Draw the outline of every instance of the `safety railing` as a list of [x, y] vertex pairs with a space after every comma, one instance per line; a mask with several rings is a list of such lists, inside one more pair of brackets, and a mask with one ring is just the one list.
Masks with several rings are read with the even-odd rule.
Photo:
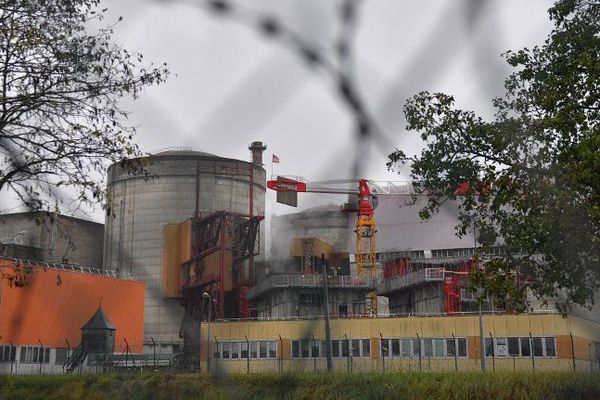
[[77, 272], [119, 279], [134, 280], [134, 279], [128, 272], [119, 272], [112, 270], [108, 270], [83, 266], [79, 265], [37, 261], [0, 256], [0, 260], [11, 261], [19, 265], [31, 267], [42, 267], [52, 269], [56, 269], [74, 272]]
[[[273, 275], [266, 278], [253, 287], [248, 290], [248, 298], [254, 298], [265, 292], [275, 288], [296, 287], [324, 287], [324, 277], [321, 275], [309, 275], [288, 274], [284, 275]], [[349, 288], [361, 288], [368, 289], [370, 286], [370, 279], [367, 277], [361, 280], [356, 277], [348, 276], [330, 276], [327, 281], [329, 288], [336, 288], [344, 287]]]
[[410, 272], [402, 276], [399, 276], [389, 280], [384, 281], [380, 287], [379, 293], [383, 294], [400, 290], [413, 286], [419, 285], [428, 282], [443, 281], [445, 276], [444, 269], [442, 268], [425, 268], [419, 270]]

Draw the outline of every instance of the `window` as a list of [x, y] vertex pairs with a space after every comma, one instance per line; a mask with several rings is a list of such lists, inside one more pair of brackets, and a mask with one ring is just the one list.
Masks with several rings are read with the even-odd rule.
[[457, 339], [458, 345], [458, 356], [461, 357], [467, 357], [467, 339], [465, 338], [459, 338]]
[[16, 347], [14, 346], [7, 345], [5, 346], [0, 346], [0, 362], [11, 362], [15, 361], [16, 357]]
[[337, 340], [332, 340], [332, 357], [340, 357], [339, 342], [341, 341]]
[[362, 356], [365, 357], [370, 357], [370, 340], [368, 339], [362, 339]]
[[512, 357], [518, 356], [520, 355], [519, 338], [511, 337], [512, 338], [508, 338], [508, 355]]
[[231, 343], [229, 342], [223, 342], [222, 345], [222, 349], [223, 358], [225, 359], [229, 359], [230, 357], [231, 347]]
[[299, 341], [292, 341], [292, 358], [299, 358]]
[[555, 357], [556, 355], [556, 351], [555, 338], [551, 337], [547, 337], [543, 339], [545, 340], [545, 346], [546, 356], [549, 357]]
[[456, 354], [456, 344], [454, 339], [446, 339], [446, 356], [449, 357], [454, 357]]
[[413, 356], [411, 345], [412, 340], [408, 339], [404, 339], [402, 340], [401, 341], [401, 356], [405, 358], [409, 358]]
[[422, 355], [422, 350], [420, 341], [417, 339], [413, 339], [412, 341], [413, 347], [413, 351], [415, 356], [418, 357]]
[[381, 347], [380, 351], [382, 355], [382, 357], [389, 357], [389, 340], [387, 339], [382, 339], [381, 342]]
[[528, 357], [532, 356], [532, 351], [535, 357], [556, 357], [556, 351], [555, 338], [551, 337], [507, 337], [499, 337], [494, 339], [494, 347], [490, 349], [490, 339], [486, 337], [486, 356], [494, 355], [498, 357]]
[[392, 344], [391, 348], [392, 350], [392, 355], [393, 357], [397, 357], [400, 356], [400, 343], [399, 339], [393, 339], [391, 340]]
[[360, 348], [360, 340], [356, 339], [352, 339], [354, 340], [351, 340], [351, 348], [352, 356], [355, 357], [360, 357], [361, 353]]
[[240, 342], [232, 342], [231, 345], [231, 357], [232, 359], [236, 359], [239, 358], [240, 348]]
[[521, 352], [521, 356], [529, 356], [531, 355], [530, 338], [528, 337], [521, 337], [520, 340]]
[[534, 356], [538, 357], [542, 357], [544, 355], [543, 348], [543, 343], [542, 345], [543, 338], [539, 337], [534, 337], [533, 340], [533, 350]]
[[20, 362], [25, 363], [49, 363], [50, 357], [50, 348], [36, 347], [21, 347], [20, 358]]
[[301, 357], [304, 358], [309, 358], [310, 356], [310, 347], [309, 340], [302, 340], [301, 343]]
[[248, 358], [249, 356], [249, 351], [248, 346], [249, 348], [249, 343], [245, 341], [243, 342], [241, 342], [241, 358]]
[[255, 359], [258, 358], [258, 342], [250, 342], [250, 357]]
[[269, 358], [276, 358], [277, 356], [276, 346], [276, 342], [274, 341], [270, 341], [268, 342], [269, 354]]
[[260, 344], [260, 354], [259, 352], [260, 358], [267, 358], [268, 354], [268, 342], [264, 341], [261, 341]]
[[444, 340], [442, 339], [435, 339], [433, 340], [434, 350], [434, 357], [444, 357], [445, 353], [444, 348]]
[[314, 358], [319, 358], [320, 356], [320, 347], [321, 343], [322, 342], [316, 340], [312, 341], [312, 349], [311, 356]]
[[342, 353], [342, 357], [348, 357], [349, 355], [349, 345], [348, 340], [343, 340], [341, 341]]
[[492, 338], [485, 338], [485, 356], [487, 357], [491, 357], [495, 355], [494, 351], [494, 347]]
[[424, 356], [427, 357], [432, 357], [433, 355], [433, 347], [432, 340], [430, 339], [423, 339], [423, 344]]

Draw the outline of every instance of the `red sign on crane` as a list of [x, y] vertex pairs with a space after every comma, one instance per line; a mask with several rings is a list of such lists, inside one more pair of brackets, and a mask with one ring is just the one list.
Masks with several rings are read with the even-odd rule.
[[306, 192], [306, 183], [296, 180], [290, 178], [282, 177], [277, 177], [277, 179], [267, 181], [267, 188], [277, 191], [292, 192]]

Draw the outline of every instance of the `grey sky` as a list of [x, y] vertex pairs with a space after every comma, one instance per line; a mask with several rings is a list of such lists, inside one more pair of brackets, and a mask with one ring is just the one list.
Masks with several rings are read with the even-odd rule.
[[[109, 12], [108, 23], [122, 15], [125, 19], [116, 28], [115, 39], [129, 49], [142, 52], [147, 60], [168, 62], [174, 75], [165, 84], [150, 89], [137, 101], [124, 104], [131, 112], [131, 122], [138, 127], [137, 140], [145, 152], [171, 146], [186, 146], [229, 157], [248, 159], [247, 144], [254, 140], [262, 140], [268, 144], [266, 162], [274, 152], [282, 162], [274, 168], [276, 173], [305, 176], [308, 180], [348, 178], [355, 150], [352, 118], [337, 97], [333, 85], [322, 74], [309, 70], [294, 52], [274, 41], [268, 40], [249, 27], [227, 18], [216, 18], [197, 5], [201, 1], [104, 0]], [[369, 108], [388, 137], [398, 146], [409, 152], [419, 148], [418, 135], [403, 133], [402, 107], [407, 97], [422, 90], [441, 91], [454, 94], [459, 104], [490, 115], [490, 98], [502, 92], [502, 81], [508, 71], [500, 54], [506, 50], [541, 44], [551, 27], [546, 10], [553, 2], [546, 0], [437, 0], [425, 1], [363, 0], [355, 43], [355, 70], [359, 85]], [[232, 0], [249, 10], [272, 12], [304, 37], [331, 51], [338, 33], [337, 14], [339, 1], [307, 0]], [[406, 179], [386, 170], [384, 153], [375, 147], [364, 150], [365, 177], [378, 180]], [[274, 203], [274, 193], [267, 194], [267, 213], [284, 213], [292, 210]], [[311, 195], [299, 200], [303, 206], [332, 201], [332, 197]], [[102, 211], [91, 213], [97, 221], [102, 221]]]

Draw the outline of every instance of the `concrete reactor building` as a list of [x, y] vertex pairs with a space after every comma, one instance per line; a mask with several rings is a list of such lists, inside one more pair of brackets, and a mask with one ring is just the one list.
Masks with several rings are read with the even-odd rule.
[[[167, 246], [165, 234], [166, 225], [209, 216], [218, 211], [254, 216], [264, 216], [265, 208], [266, 173], [262, 165], [262, 154], [266, 147], [260, 142], [253, 142], [250, 146], [252, 162], [222, 157], [203, 152], [187, 150], [175, 150], [160, 152], [146, 158], [136, 160], [145, 173], [132, 174], [127, 165], [119, 163], [109, 167], [107, 186], [109, 209], [106, 218], [104, 261], [105, 268], [130, 273], [134, 278], [143, 280], [146, 285], [144, 334], [147, 341], [153, 339], [168, 345], [174, 345], [174, 352], [181, 343], [180, 331], [185, 310], [181, 303], [181, 287], [172, 288], [174, 282], [166, 275], [185, 275], [180, 261], [169, 265], [170, 255], [164, 252]], [[258, 235], [257, 258], [264, 254], [264, 231]], [[185, 245], [191, 245], [189, 236]]]

